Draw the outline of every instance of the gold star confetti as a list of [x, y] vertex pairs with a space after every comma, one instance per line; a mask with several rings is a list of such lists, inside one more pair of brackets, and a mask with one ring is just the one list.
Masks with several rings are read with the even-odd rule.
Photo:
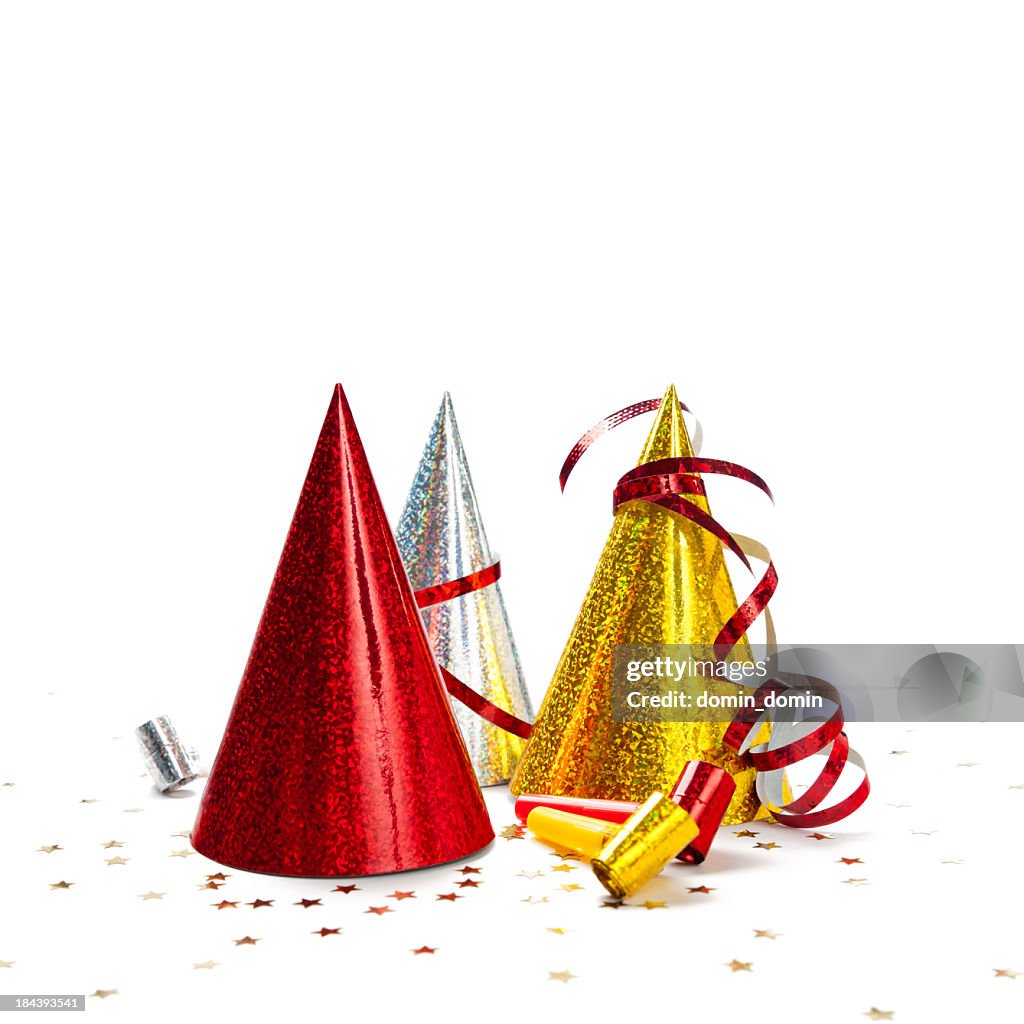
[[730, 968], [733, 973], [743, 971], [752, 972], [752, 962], [744, 962], [734, 959], [724, 965]]
[[550, 927], [546, 929], [549, 933], [551, 933], [564, 936], [566, 933], [566, 929], [559, 927]]
[[57, 883], [49, 883], [50, 890], [70, 889], [75, 883], [62, 880]]
[[851, 878], [853, 877], [843, 880], [842, 884], [849, 884], [854, 886], [858, 886], [864, 884], [870, 884], [869, 880], [865, 878]]
[[158, 899], [162, 899], [166, 894], [166, 892], [157, 892], [151, 891], [144, 894], [138, 894], [140, 898], [144, 900], [144, 901]]
[[754, 929], [755, 938], [765, 938], [773, 940], [779, 937], [779, 934], [770, 929]]
[[688, 893], [695, 894], [697, 893], [702, 894], [709, 894], [714, 891], [716, 891], [715, 888], [702, 885], [697, 887], [688, 887]]
[[455, 870], [463, 875], [474, 874], [481, 874], [482, 869], [476, 867], [468, 866], [463, 867]]
[[549, 903], [547, 896], [536, 898], [531, 895], [519, 901], [521, 902], [531, 904]]
[[742, 830], [733, 833], [738, 837], [755, 837], [760, 833], [747, 829]]
[[529, 872], [525, 870], [518, 872], [517, 877], [521, 877], [532, 880], [543, 876], [543, 872], [539, 871]]
[[660, 901], [647, 900], [641, 905], [646, 909], [651, 910], [656, 909], [667, 908], [666, 902]]
[[393, 912], [391, 907], [387, 906], [377, 907], [371, 906], [363, 913], [373, 914], [379, 916], [384, 914]]
[[173, 851], [168, 855], [171, 857], [182, 858], [186, 858], [193, 855], [195, 851], [188, 849], [183, 849], [181, 850]]
[[570, 872], [577, 869], [576, 865], [569, 863], [563, 863], [555, 866], [552, 870], [558, 872]]
[[63, 847], [57, 844], [52, 845], [43, 845], [35, 852], [41, 852], [51, 854], [58, 851], [62, 851]]
[[213, 874], [207, 874], [206, 877], [207, 881], [224, 881], [231, 876], [220, 872]]
[[550, 971], [548, 973], [548, 980], [555, 980], [564, 983], [568, 983], [570, 980], [579, 977], [566, 970], [556, 972]]
[[118, 990], [116, 989], [104, 990], [97, 989], [91, 996], [92, 997], [103, 999], [119, 994]]
[[758, 842], [754, 844], [754, 848], [758, 849], [769, 850], [780, 848], [780, 845], [773, 842], [763, 843], [765, 842]]
[[0, 960], [0, 969], [11, 968], [17, 961], [10, 961]]
[[238, 901], [231, 901], [223, 900], [218, 903], [210, 905], [219, 910], [229, 908], [237, 908], [238, 904]]
[[430, 947], [425, 945], [410, 951], [415, 955], [434, 954], [439, 947]]
[[613, 909], [617, 910], [628, 905], [622, 899], [614, 899], [610, 900], [604, 900], [601, 905], [601, 908]]
[[198, 888], [201, 890], [218, 890], [222, 884], [214, 881], [209, 881], [199, 885]]
[[[1011, 979], [1016, 979], [1020, 973], [1012, 969], [993, 969], [995, 977], [1003, 977]], [[0, 961], [0, 965], [4, 962]]]
[[336, 935], [340, 934], [341, 930], [340, 928], [330, 928], [322, 927], [322, 928], [311, 933], [312, 934], [324, 937], [331, 935]]
[[869, 1011], [866, 1011], [863, 1015], [869, 1017], [872, 1021], [892, 1020], [893, 1018], [894, 1011], [883, 1011], [873, 1006]]
[[331, 891], [344, 893], [349, 894], [360, 889], [357, 885], [352, 884], [350, 885], [338, 885]]
[[819, 841], [825, 840], [829, 840], [833, 838], [831, 835], [816, 832], [809, 835], [808, 838]]
[[254, 938], [249, 936], [245, 936], [240, 939], [234, 941], [234, 946], [254, 945], [261, 941], [259, 938]]
[[[415, 897], [414, 891], [401, 891], [397, 890], [390, 894], [386, 894], [388, 898], [392, 898], [398, 901]], [[479, 883], [473, 882], [459, 882], [458, 885], [476, 885]]]
[[561, 890], [569, 892], [580, 890], [583, 888], [581, 885], [573, 883], [569, 884], [561, 884], [560, 887]]
[[309, 899], [303, 898], [292, 905], [308, 908], [314, 906], [321, 906], [322, 904], [321, 899]]
[[122, 841], [116, 841], [112, 840], [102, 844], [104, 849], [120, 848], [125, 846], [125, 843]]
[[550, 856], [556, 857], [564, 861], [569, 860], [578, 861], [582, 858], [578, 853], [569, 851], [567, 852], [551, 851]]
[[500, 837], [508, 840], [523, 839], [526, 831], [525, 826], [519, 825], [511, 825], [502, 829], [499, 833]]
[[449, 893], [447, 894], [439, 894], [435, 897], [437, 901], [444, 901], [453, 902], [458, 899], [463, 897], [454, 893]]
[[107, 866], [122, 866], [128, 863], [130, 859], [119, 856], [116, 856], [112, 858], [106, 859]]
[[245, 904], [257, 909], [264, 907], [268, 907], [273, 906], [274, 900], [262, 900], [257, 898], [255, 901]]
[[470, 887], [474, 888], [479, 887], [482, 883], [479, 881], [471, 879], [464, 879], [456, 882], [457, 887], [461, 888]]
[[856, 863], [857, 864], [863, 863], [862, 859], [855, 857], [851, 858], [845, 857], [841, 857], [835, 863], [842, 863], [848, 866]]
[[220, 964], [211, 960], [193, 964], [193, 969], [202, 969], [211, 970]]
[[180, 838], [191, 839], [191, 832], [186, 830], [187, 831], [180, 831], [172, 834], [171, 837], [174, 838]]

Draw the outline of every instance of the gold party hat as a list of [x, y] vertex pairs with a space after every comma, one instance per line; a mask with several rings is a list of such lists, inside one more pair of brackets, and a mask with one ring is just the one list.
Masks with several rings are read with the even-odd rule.
[[[720, 540], [695, 523], [647, 501], [635, 500], [621, 504], [582, 606], [536, 720], [532, 734], [510, 786], [512, 792], [642, 801], [654, 791], [669, 792], [684, 762], [703, 759], [729, 771], [737, 789], [722, 823], [747, 822], [762, 813], [754, 790], [755, 772], [747, 756], [737, 755], [722, 744], [726, 724], [718, 722], [614, 722], [611, 713], [613, 647], [619, 644], [714, 644], [723, 625], [738, 608]], [[665, 458], [693, 457], [695, 453], [683, 420], [674, 386], [668, 387], [637, 465]], [[752, 659], [745, 635], [735, 646], [729, 658]], [[685, 498], [709, 513], [705, 496], [686, 494]]]

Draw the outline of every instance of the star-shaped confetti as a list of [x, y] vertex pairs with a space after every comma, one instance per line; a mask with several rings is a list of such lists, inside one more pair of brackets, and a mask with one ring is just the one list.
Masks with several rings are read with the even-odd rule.
[[[392, 898], [398, 901], [412, 898], [416, 898], [414, 891], [401, 891], [397, 890], [390, 894], [386, 894], [388, 898]], [[472, 882], [459, 882], [458, 885], [475, 885], [478, 883]]]
[[439, 894], [435, 897], [437, 901], [445, 901], [452, 902], [463, 897], [455, 893], [450, 893], [446, 894]]
[[118, 990], [116, 989], [104, 990], [98, 989], [91, 994], [91, 997], [97, 997], [95, 998], [105, 999], [111, 996], [119, 994]]
[[993, 969], [995, 977], [1003, 977], [1011, 979], [1016, 979], [1020, 973], [1012, 969]]
[[835, 863], [841, 863], [848, 866], [854, 864], [859, 864], [864, 862], [859, 858], [855, 857], [851, 858], [845, 857], [841, 857]]
[[11, 968], [17, 961], [12, 961], [0, 960], [0, 969]]
[[214, 881], [208, 881], [197, 886], [201, 890], [218, 890], [224, 884]]
[[873, 1006], [869, 1011], [867, 1011], [862, 1015], [869, 1017], [872, 1021], [893, 1020], [894, 1011], [883, 1011]]
[[171, 837], [174, 838], [180, 838], [191, 839], [191, 832], [187, 830], [183, 830], [172, 834]]
[[425, 945], [410, 951], [415, 955], [434, 954], [439, 947], [430, 947]]
[[744, 962], [734, 959], [724, 965], [728, 967], [735, 973], [741, 971], [752, 972], [752, 962]]
[[143, 812], [144, 808], [127, 808], [123, 810], [123, 813], [127, 813], [131, 814]]
[[221, 872], [213, 874], [207, 874], [206, 877], [207, 881], [226, 881], [227, 878], [231, 877], [230, 875], [226, 875]]
[[896, 756], [908, 754], [908, 750], [899, 749], [897, 750], [891, 750], [889, 755]]
[[833, 838], [832, 835], [816, 832], [809, 835], [808, 838], [819, 841], [825, 840], [829, 840]]
[[468, 866], [464, 866], [461, 868], [455, 870], [464, 875], [475, 874], [481, 874], [482, 869], [476, 867]]
[[526, 830], [525, 826], [519, 825], [511, 825], [502, 829], [499, 834], [501, 838], [508, 840], [523, 839], [525, 836]]
[[711, 892], [716, 891], [715, 888], [702, 885], [697, 887], [688, 887], [688, 893], [695, 894], [710, 894]]
[[102, 844], [104, 849], [120, 848], [125, 846], [125, 843], [122, 841], [118, 841], [112, 840]]
[[99, 801], [95, 799], [91, 798], [86, 798], [79, 801], [80, 804], [93, 804]]
[[195, 851], [188, 849], [181, 849], [183, 850], [172, 851], [169, 855], [170, 857], [181, 858], [185, 858], [194, 855]]
[[569, 872], [577, 870], [577, 865], [570, 863], [563, 863], [555, 866], [552, 870], [558, 872]]
[[130, 859], [119, 856], [116, 856], [112, 858], [106, 859], [107, 866], [122, 866], [128, 863]]
[[869, 880], [865, 878], [854, 878], [853, 877], [843, 880], [842, 884], [847, 884], [855, 886], [866, 884], [870, 884]]
[[241, 938], [233, 941], [235, 946], [254, 945], [261, 941], [259, 938], [254, 938], [249, 936], [245, 936]]
[[336, 892], [341, 892], [347, 894], [349, 894], [360, 889], [356, 884], [351, 884], [349, 885], [338, 885], [331, 891]]
[[646, 900], [642, 905], [644, 908], [649, 910], [667, 908], [666, 902], [660, 901]]
[[564, 936], [566, 933], [566, 929], [559, 927], [548, 927], [546, 930], [550, 933]]
[[531, 904], [549, 903], [547, 896], [540, 897], [538, 898], [531, 895], [519, 901], [521, 902]]
[[753, 845], [755, 849], [772, 850], [777, 848], [781, 848], [780, 845], [773, 842], [758, 842]]
[[613, 909], [617, 910], [628, 905], [622, 899], [613, 899], [609, 900], [605, 899], [601, 904], [601, 908]]
[[211, 970], [220, 964], [211, 960], [198, 963], [193, 963], [193, 969], [199, 969]]
[[578, 861], [582, 858], [578, 853], [570, 851], [565, 852], [553, 851], [549, 855], [564, 861], [569, 860]]
[[735, 835], [742, 838], [746, 837], [750, 838], [755, 837], [760, 833], [747, 829], [734, 832]]
[[463, 879], [456, 882], [457, 887], [462, 888], [470, 887], [473, 888], [479, 887], [482, 883], [476, 880], [466, 878], [468, 879]]
[[543, 871], [537, 871], [531, 872], [523, 870], [518, 873], [517, 877], [521, 877], [532, 880], [543, 876]]
[[773, 940], [779, 937], [779, 934], [770, 929], [754, 929], [755, 938], [765, 938]]
[[49, 883], [50, 890], [59, 890], [70, 889], [75, 883], [62, 880], [56, 883]]
[[561, 884], [560, 889], [564, 891], [569, 892], [580, 890], [583, 888], [580, 884], [571, 883], [569, 884]]
[[322, 902], [320, 898], [314, 899], [310, 899], [303, 898], [292, 905], [308, 908], [314, 906], [321, 906]]
[[377, 907], [371, 906], [364, 913], [380, 916], [384, 914], [393, 912], [392, 908], [388, 906]]
[[567, 983], [571, 980], [578, 977], [567, 970], [554, 972], [549, 970], [548, 974], [548, 981], [552, 980], [559, 981], [563, 983]]
[[258, 898], [255, 900], [246, 904], [254, 909], [258, 909], [262, 907], [268, 907], [273, 906], [274, 900], [263, 900]]
[[144, 894], [139, 894], [139, 898], [145, 901], [157, 899], [162, 899], [166, 894], [166, 892], [157, 892], [151, 891]]
[[210, 905], [218, 909], [238, 908], [238, 901], [233, 901], [223, 900], [218, 903]]
[[1024, 790], [1024, 783], [1020, 783], [1016, 784], [1011, 784], [1007, 787], [1012, 790]]
[[63, 847], [58, 844], [51, 845], [43, 845], [35, 852], [42, 852], [48, 854], [52, 854], [53, 852], [62, 851]]
[[322, 927], [322, 928], [311, 933], [312, 934], [324, 937], [331, 935], [336, 935], [340, 934], [341, 930], [340, 928], [330, 928]]

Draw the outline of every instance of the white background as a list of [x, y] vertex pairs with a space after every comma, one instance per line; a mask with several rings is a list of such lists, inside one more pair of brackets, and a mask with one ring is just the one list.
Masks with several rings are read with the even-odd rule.
[[769, 542], [781, 573], [775, 619], [784, 642], [990, 642], [1019, 640], [1017, 395], [1022, 313], [1024, 15], [1016, 3], [521, 4], [10, 3], [0, 9], [0, 428], [3, 434], [3, 722], [8, 735], [37, 736], [38, 756], [26, 767], [0, 748], [0, 775], [35, 777], [57, 801], [70, 772], [44, 696], [69, 693], [88, 722], [75, 755], [165, 709], [206, 750], [216, 747], [334, 382], [345, 385], [387, 508], [396, 519], [442, 391], [451, 391], [528, 681], [540, 701], [610, 523], [610, 485], [636, 458], [649, 418], [601, 441], [560, 496], [555, 475], [569, 446], [597, 418], [675, 383], [706, 426], [705, 453], [746, 464], [770, 481], [777, 507], [728, 480], [714, 486], [711, 506], [728, 527]]

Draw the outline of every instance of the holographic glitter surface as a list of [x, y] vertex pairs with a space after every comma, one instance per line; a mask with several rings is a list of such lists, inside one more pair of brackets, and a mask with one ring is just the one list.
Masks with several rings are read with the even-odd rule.
[[354, 876], [426, 867], [471, 855], [494, 839], [489, 818], [451, 709], [344, 393], [338, 385], [327, 414], [192, 834], [195, 849], [218, 862], [245, 870], [304, 876]]
[[[449, 395], [446, 393], [435, 419], [396, 532], [397, 544], [415, 591], [459, 578], [490, 566], [494, 560], [484, 530], [469, 469]], [[438, 662], [481, 696], [520, 718], [531, 720], [533, 714], [498, 581], [485, 587], [422, 611], [428, 637]], [[454, 698], [452, 704], [480, 784], [489, 785], [509, 781], [525, 742], [489, 723]]]
[[[721, 743], [726, 726], [719, 723], [615, 723], [611, 714], [612, 651], [620, 643], [711, 644], [738, 605], [719, 540], [696, 524], [650, 503], [637, 500], [620, 505], [584, 602], [541, 707], [532, 734], [511, 784], [512, 791], [590, 798], [644, 801], [653, 791], [669, 792], [686, 761], [703, 760], [724, 768], [733, 776], [737, 788], [723, 822], [727, 824], [752, 820], [761, 808], [754, 789], [755, 771], [746, 755], [736, 755]], [[638, 463], [694, 455], [673, 386], [667, 391]], [[731, 657], [748, 660], [751, 655], [745, 636], [736, 644]], [[709, 512], [706, 497], [688, 494], [687, 498]]]

